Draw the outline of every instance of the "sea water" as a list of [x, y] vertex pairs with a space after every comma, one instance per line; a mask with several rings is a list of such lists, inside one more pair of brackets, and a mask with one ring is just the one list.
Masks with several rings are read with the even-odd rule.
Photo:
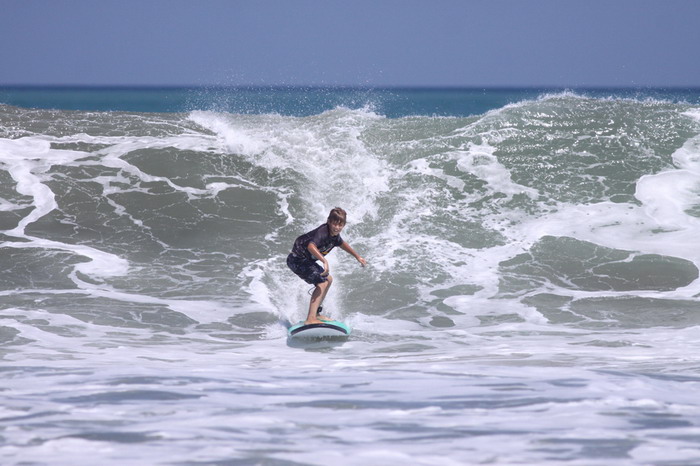
[[[374, 90], [324, 89], [76, 90], [5, 89], [0, 94], [0, 455], [1, 464], [308, 464], [312, 465], [477, 464], [699, 464], [700, 456], [700, 91]], [[294, 345], [287, 338], [287, 327], [305, 316], [310, 288], [287, 269], [285, 259], [296, 236], [318, 226], [335, 205], [349, 211], [343, 236], [368, 262], [366, 269], [340, 250], [329, 255], [335, 281], [324, 307], [329, 315], [353, 327], [349, 340], [331, 345]]]

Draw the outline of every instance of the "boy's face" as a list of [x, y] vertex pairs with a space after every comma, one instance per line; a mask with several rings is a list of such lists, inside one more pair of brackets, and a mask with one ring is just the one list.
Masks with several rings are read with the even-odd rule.
[[340, 234], [346, 224], [340, 222], [336, 222], [334, 223], [329, 223], [329, 229], [331, 236], [336, 236]]

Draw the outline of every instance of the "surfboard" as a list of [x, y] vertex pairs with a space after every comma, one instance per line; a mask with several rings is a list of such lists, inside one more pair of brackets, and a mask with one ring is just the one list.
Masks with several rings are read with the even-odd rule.
[[351, 332], [351, 328], [344, 323], [337, 321], [329, 321], [319, 324], [310, 324], [306, 325], [302, 320], [289, 328], [288, 333], [289, 337], [294, 338], [317, 339], [330, 339], [347, 338]]

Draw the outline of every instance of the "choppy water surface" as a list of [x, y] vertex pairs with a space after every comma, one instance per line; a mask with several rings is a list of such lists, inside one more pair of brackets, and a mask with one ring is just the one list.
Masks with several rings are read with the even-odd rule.
[[[467, 117], [411, 116], [389, 118], [376, 110], [341, 106], [306, 116], [205, 111], [182, 113], [139, 113], [42, 110], [0, 105], [0, 456], [3, 464], [105, 464], [698, 464], [700, 453], [700, 106], [680, 101], [557, 93], [530, 98]], [[286, 269], [285, 260], [295, 236], [322, 223], [329, 209], [338, 205], [350, 212], [344, 236], [371, 264], [363, 270], [342, 251], [330, 255], [335, 282], [325, 308], [354, 327], [352, 338], [341, 344], [301, 346], [287, 341], [286, 326], [304, 316], [309, 288]]]

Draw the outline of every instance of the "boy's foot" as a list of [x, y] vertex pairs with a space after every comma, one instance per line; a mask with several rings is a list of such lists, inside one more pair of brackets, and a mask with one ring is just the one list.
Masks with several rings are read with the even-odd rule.
[[308, 319], [305, 321], [305, 325], [316, 324], [322, 324], [334, 320], [325, 316], [317, 315], [318, 316], [314, 319]]
[[316, 318], [322, 321], [332, 321], [333, 319], [327, 317], [322, 315], [323, 306], [319, 306], [317, 311], [317, 315]]
[[326, 322], [318, 319], [314, 319], [308, 320], [308, 319], [304, 322], [305, 325], [318, 324], [322, 324]]

